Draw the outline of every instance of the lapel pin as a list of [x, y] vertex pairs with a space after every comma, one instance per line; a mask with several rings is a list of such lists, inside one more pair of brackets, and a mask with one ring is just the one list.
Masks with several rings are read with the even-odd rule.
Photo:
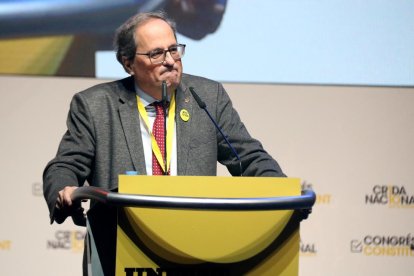
[[188, 103], [190, 101], [189, 97], [186, 97], [184, 100], [185, 103]]
[[180, 116], [183, 121], [186, 122], [190, 119], [190, 115], [188, 111], [186, 109], [182, 109], [180, 112]]

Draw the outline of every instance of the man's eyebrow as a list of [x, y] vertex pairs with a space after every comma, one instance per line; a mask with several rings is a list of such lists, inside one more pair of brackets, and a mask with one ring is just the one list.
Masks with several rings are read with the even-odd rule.
[[[170, 45], [166, 48], [169, 49], [170, 48], [178, 45], [178, 43], [174, 43]], [[151, 51], [158, 50], [164, 50], [164, 48], [158, 47], [156, 48], [155, 48]]]

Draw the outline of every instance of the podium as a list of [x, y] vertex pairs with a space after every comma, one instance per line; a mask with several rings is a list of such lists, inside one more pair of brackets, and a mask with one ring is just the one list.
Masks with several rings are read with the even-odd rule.
[[[254, 275], [298, 275], [299, 249], [299, 231], [300, 221], [306, 217], [315, 201], [315, 194], [311, 191], [301, 192], [300, 180], [295, 178], [243, 177], [210, 177], [180, 176], [164, 177], [120, 175], [118, 193], [102, 192], [99, 188], [87, 187], [94, 196], [85, 196], [118, 206], [116, 257], [116, 275]], [[78, 198], [85, 198], [81, 187], [78, 192]]]

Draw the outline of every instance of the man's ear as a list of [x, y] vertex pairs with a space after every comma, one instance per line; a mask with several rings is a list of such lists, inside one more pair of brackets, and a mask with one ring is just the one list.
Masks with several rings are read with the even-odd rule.
[[127, 59], [127, 58], [123, 56], [122, 58], [122, 62], [125, 70], [128, 74], [133, 75], [134, 75], [133, 67], [133, 63], [132, 61]]

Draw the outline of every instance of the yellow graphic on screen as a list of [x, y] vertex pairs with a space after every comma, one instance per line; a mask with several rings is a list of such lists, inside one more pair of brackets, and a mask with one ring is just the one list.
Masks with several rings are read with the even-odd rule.
[[54, 37], [47, 37], [23, 39], [18, 39], [0, 40], [0, 73], [7, 74], [41, 75], [54, 75], [58, 69], [70, 46], [73, 38], [72, 36], [58, 36]]

